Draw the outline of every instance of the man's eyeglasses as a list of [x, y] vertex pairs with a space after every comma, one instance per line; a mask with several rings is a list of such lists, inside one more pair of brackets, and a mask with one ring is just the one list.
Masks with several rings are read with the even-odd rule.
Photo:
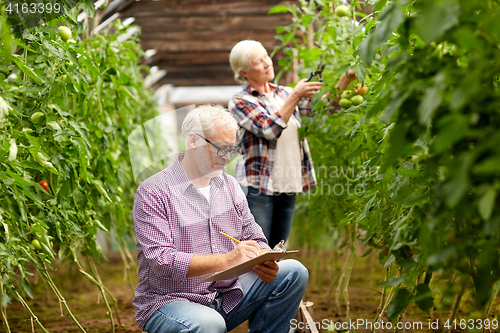
[[230, 157], [232, 157], [239, 153], [240, 151], [240, 147], [237, 146], [232, 149], [225, 148], [223, 147], [219, 147], [201, 135], [197, 133], [194, 134], [196, 134], [200, 137], [202, 138], [208, 143], [219, 150], [217, 150], [217, 155], [221, 157], [225, 156], [228, 152], [230, 153]]

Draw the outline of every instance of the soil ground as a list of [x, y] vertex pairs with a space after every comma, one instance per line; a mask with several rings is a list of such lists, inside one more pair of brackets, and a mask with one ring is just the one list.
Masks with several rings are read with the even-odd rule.
[[[342, 263], [347, 259], [344, 257], [335, 258], [330, 251], [301, 251], [296, 258], [305, 264], [310, 274], [309, 284], [303, 299], [314, 303], [313, 316], [321, 332], [329, 332], [326, 323], [337, 323], [338, 327], [351, 321], [363, 320], [373, 322], [380, 302], [380, 288], [376, 283], [383, 280], [383, 269], [374, 255], [356, 259], [351, 276], [348, 291], [350, 307], [348, 317], [346, 304], [343, 298], [336, 302], [336, 289]], [[81, 325], [90, 333], [113, 332], [106, 307], [97, 287], [79, 273], [75, 265], [64, 263], [56, 263], [51, 275], [64, 296], [68, 305]], [[112, 254], [98, 269], [104, 284], [116, 298], [121, 325], [119, 325], [114, 309], [115, 332], [120, 333], [141, 332], [135, 321], [132, 303], [133, 289], [138, 280], [134, 273], [130, 283], [124, 280], [124, 272], [122, 263], [118, 254]], [[65, 310], [62, 317], [59, 302], [48, 285], [35, 275], [32, 279], [33, 284], [34, 300], [29, 300], [28, 304], [46, 329], [52, 333], [80, 332]], [[14, 300], [7, 310], [8, 321], [12, 332], [32, 332], [32, 324], [28, 314], [19, 302]], [[438, 330], [429, 329], [429, 315], [412, 305], [407, 311], [404, 317], [405, 322], [412, 324], [422, 322], [422, 328], [416, 327], [398, 332], [444, 332], [443, 326]], [[352, 326], [337, 332], [370, 332], [364, 326], [352, 331]], [[231, 332], [244, 333], [248, 332], [246, 322]], [[35, 323], [34, 332], [43, 332]], [[391, 330], [380, 330], [380, 332], [395, 332]], [[4, 331], [3, 325], [0, 325], [0, 331]], [[441, 313], [441, 317], [447, 314]]]

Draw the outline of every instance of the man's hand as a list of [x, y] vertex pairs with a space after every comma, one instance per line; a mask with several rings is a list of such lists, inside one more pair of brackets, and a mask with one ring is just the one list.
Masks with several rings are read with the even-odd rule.
[[266, 283], [273, 281], [277, 274], [279, 269], [279, 267], [276, 261], [265, 261], [264, 263], [253, 266], [253, 269], [262, 281]]
[[253, 241], [242, 241], [231, 251], [224, 254], [218, 254], [202, 255], [194, 254], [191, 260], [187, 276], [189, 278], [214, 273], [223, 270], [247, 260], [255, 257], [260, 254], [261, 249], [257, 242]]
[[227, 253], [227, 261], [229, 267], [240, 263], [249, 259], [252, 259], [260, 254], [261, 249], [256, 241], [242, 241], [231, 251]]

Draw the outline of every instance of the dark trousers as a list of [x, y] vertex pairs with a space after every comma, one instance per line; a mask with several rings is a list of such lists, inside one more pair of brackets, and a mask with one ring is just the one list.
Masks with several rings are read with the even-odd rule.
[[256, 221], [261, 227], [272, 249], [273, 247], [282, 240], [286, 241], [289, 235], [294, 215], [296, 197], [296, 193], [276, 193], [272, 195], [268, 195], [261, 193], [259, 189], [252, 187], [244, 188], [249, 206], [250, 209]]

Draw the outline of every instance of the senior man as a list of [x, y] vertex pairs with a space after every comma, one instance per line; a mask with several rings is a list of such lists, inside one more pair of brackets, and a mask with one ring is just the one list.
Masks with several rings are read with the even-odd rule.
[[[265, 236], [250, 212], [244, 193], [235, 179], [224, 172], [223, 168], [238, 151], [235, 145], [238, 124], [224, 107], [204, 105], [188, 113], [182, 125], [182, 133], [185, 139], [186, 152], [179, 154], [172, 165], [144, 181], [137, 190], [134, 201], [133, 214], [139, 261], [139, 281], [133, 302], [136, 312], [137, 323], [145, 331], [151, 333], [184, 332], [203, 332], [216, 333], [229, 331], [248, 319], [250, 332], [288, 332], [306, 287], [308, 274], [304, 266], [296, 260], [270, 261], [254, 266], [252, 271], [234, 279], [212, 282], [198, 282], [204, 277], [258, 255], [262, 249], [269, 249]], [[224, 231], [242, 242], [237, 243], [221, 235]]]

